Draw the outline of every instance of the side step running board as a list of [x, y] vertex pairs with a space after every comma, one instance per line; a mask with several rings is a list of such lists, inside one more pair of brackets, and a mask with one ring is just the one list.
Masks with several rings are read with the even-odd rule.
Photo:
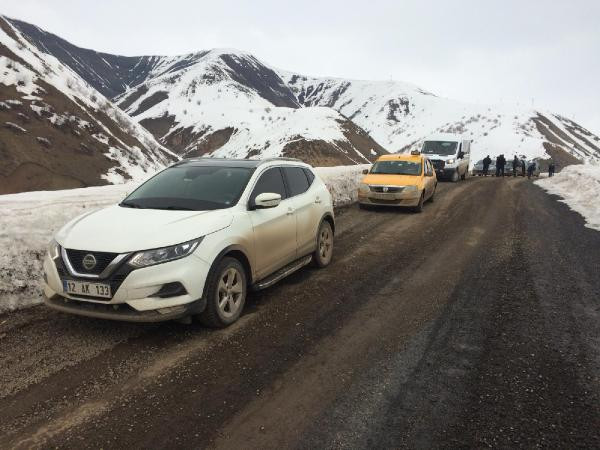
[[312, 255], [308, 255], [297, 260], [287, 265], [265, 278], [256, 283], [252, 286], [252, 290], [261, 290], [267, 288], [271, 286], [282, 279], [298, 270], [310, 263], [312, 259]]

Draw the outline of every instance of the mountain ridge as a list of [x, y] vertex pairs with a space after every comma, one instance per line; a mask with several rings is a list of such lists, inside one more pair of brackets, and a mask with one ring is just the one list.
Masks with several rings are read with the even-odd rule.
[[473, 141], [473, 162], [487, 154], [525, 155], [543, 162], [552, 157], [561, 166], [591, 160], [600, 161], [600, 138], [568, 118], [546, 111], [508, 106], [479, 105], [440, 97], [410, 82], [355, 80], [331, 77], [312, 77], [272, 67], [245, 51], [223, 48], [205, 50], [178, 56], [118, 56], [81, 48], [34, 25], [7, 18], [35, 47], [53, 55], [99, 91], [105, 93], [130, 117], [151, 133], [157, 141], [180, 156], [219, 156], [249, 158], [277, 156], [296, 156], [314, 164], [352, 164], [368, 162], [387, 152], [402, 152], [418, 147], [423, 139], [432, 134], [443, 132], [459, 133]]

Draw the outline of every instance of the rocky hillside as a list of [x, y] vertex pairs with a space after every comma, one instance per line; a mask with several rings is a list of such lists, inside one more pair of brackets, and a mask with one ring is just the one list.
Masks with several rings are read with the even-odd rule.
[[553, 158], [562, 166], [583, 161], [600, 159], [600, 139], [571, 120], [553, 113], [515, 107], [478, 105], [442, 98], [412, 84], [390, 81], [362, 81], [308, 76], [274, 69], [248, 53], [227, 49], [217, 49], [173, 57], [155, 56], [123, 57], [80, 48], [35, 26], [10, 19], [12, 23], [38, 51], [50, 54], [96, 89], [111, 98], [123, 111], [146, 129], [163, 145], [181, 156], [205, 155], [250, 158], [284, 155], [298, 157], [317, 165], [352, 164], [366, 162], [387, 151], [406, 151], [417, 146], [429, 135], [441, 132], [455, 132], [473, 140], [473, 161], [487, 154], [523, 155], [543, 160]]
[[34, 190], [44, 190], [116, 183], [132, 179], [143, 179], [178, 158], [160, 145], [149, 132], [116, 107], [77, 74], [54, 57], [42, 52], [7, 21], [0, 17], [0, 194]]
[[552, 157], [559, 160], [559, 165], [591, 159], [600, 159], [600, 138], [572, 121], [561, 116], [549, 112], [509, 107], [479, 105], [441, 98], [412, 84], [390, 81], [360, 81], [330, 78], [313, 78], [280, 70], [280, 75], [293, 92], [300, 104], [306, 107], [324, 106], [336, 109], [365, 130], [376, 140], [392, 152], [404, 151], [417, 146], [429, 135], [443, 132], [460, 133], [473, 140], [473, 159], [479, 159], [487, 154], [496, 155], [500, 154], [511, 155], [515, 153], [533, 158], [545, 159]]

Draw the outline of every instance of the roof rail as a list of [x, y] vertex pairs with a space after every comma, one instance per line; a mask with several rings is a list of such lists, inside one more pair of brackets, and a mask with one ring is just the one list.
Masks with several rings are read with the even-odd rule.
[[285, 157], [269, 157], [271, 158], [267, 158], [260, 160], [261, 165], [263, 163], [277, 161], [284, 161], [299, 162], [303, 162], [303, 161], [297, 158]]

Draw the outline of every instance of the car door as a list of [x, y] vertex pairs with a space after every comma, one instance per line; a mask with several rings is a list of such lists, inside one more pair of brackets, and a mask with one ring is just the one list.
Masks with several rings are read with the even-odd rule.
[[321, 201], [317, 192], [310, 188], [313, 180], [308, 177], [303, 167], [285, 166], [282, 169], [284, 174], [290, 196], [290, 200], [295, 211], [296, 223], [296, 238], [298, 247], [297, 254], [297, 258], [310, 253], [314, 250], [316, 243], [316, 236], [320, 218], [318, 205]]
[[424, 175], [425, 197], [427, 199], [432, 195], [434, 187], [433, 170], [431, 163], [428, 159], [424, 159], [423, 170]]
[[295, 259], [297, 246], [296, 237], [296, 219], [292, 201], [288, 197], [282, 173], [280, 167], [270, 167], [260, 175], [253, 189], [250, 199], [251, 208], [257, 195], [264, 193], [279, 193], [283, 199], [277, 207], [262, 209], [250, 209], [249, 216], [253, 227], [254, 237], [256, 275], [258, 279], [263, 278]]

